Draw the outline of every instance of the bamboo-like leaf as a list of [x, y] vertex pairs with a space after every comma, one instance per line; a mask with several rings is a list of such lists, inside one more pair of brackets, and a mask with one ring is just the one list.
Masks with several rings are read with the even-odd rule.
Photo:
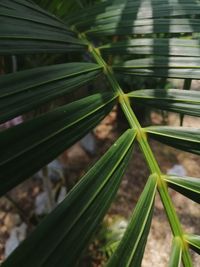
[[78, 87], [87, 83], [96, 77], [101, 72], [99, 66], [95, 64], [89, 63], [68, 63], [66, 64], [62, 64], [32, 69], [2, 76], [0, 76], [0, 123], [10, 119], [18, 115], [28, 111], [38, 106], [59, 96], [62, 96], [70, 92], [74, 89]]
[[127, 130], [119, 139], [108, 151], [90, 170], [71, 191], [63, 202], [49, 215], [43, 221], [21, 246], [17, 248], [14, 252], [2, 265], [2, 267], [9, 267], [13, 266], [20, 267], [34, 267], [56, 267], [75, 266], [78, 258], [88, 243], [107, 210], [115, 195], [120, 184], [122, 176], [128, 163], [132, 150], [135, 134], [133, 130]]
[[135, 99], [135, 101], [139, 100], [140, 104], [147, 105], [154, 108], [158, 108], [158, 109], [171, 111], [194, 116], [200, 116], [200, 92], [190, 90], [190, 91], [174, 89], [163, 90], [161, 89], [147, 89], [145, 90], [140, 90], [134, 91], [129, 93], [128, 96], [134, 99]]
[[0, 19], [1, 23], [0, 32], [0, 54], [6, 54], [29, 53], [31, 54], [41, 52], [47, 53], [48, 52], [64, 52], [77, 50], [84, 49], [85, 46], [82, 42], [75, 38], [74, 34], [68, 30], [65, 24], [54, 16], [44, 11], [38, 6], [30, 1], [20, 0], [1, 0], [0, 11]]
[[141, 76], [165, 77], [185, 79], [188, 78], [195, 79], [199, 79], [200, 75], [200, 59], [197, 57], [150, 57], [152, 58], [147, 58], [127, 61], [114, 66], [114, 69], [119, 72], [122, 73]]
[[182, 244], [179, 237], [174, 237], [172, 247], [170, 258], [170, 261], [168, 266], [171, 267], [179, 267], [181, 266], [181, 262], [182, 248]]
[[172, 56], [195, 57], [200, 57], [200, 45], [198, 40], [177, 39], [175, 38], [168, 39], [168, 38], [163, 39], [163, 38], [157, 39], [159, 38], [140, 38], [142, 39], [132, 39], [124, 41], [120, 41], [115, 43], [112, 43], [99, 47], [103, 54], [114, 54], [141, 55]]
[[200, 236], [196, 235], [195, 235], [189, 234], [191, 235], [184, 235], [184, 238], [191, 248], [192, 249], [197, 253], [200, 255]]
[[186, 177], [170, 176], [166, 175], [168, 176], [164, 176], [165, 181], [166, 181], [171, 188], [175, 190], [189, 198], [198, 203], [200, 203], [200, 178]]
[[128, 267], [135, 266], [140, 267], [142, 259], [147, 239], [151, 223], [154, 204], [154, 200], [156, 191], [157, 183], [157, 179], [153, 174], [149, 178], [144, 190], [139, 200], [133, 213], [132, 217], [125, 233], [119, 245], [106, 266], [109, 267], [124, 267], [124, 266]]
[[33, 174], [46, 164], [52, 160], [63, 151], [82, 137], [90, 130], [96, 126], [112, 108], [114, 103], [113, 99], [116, 97], [111, 93], [107, 93], [103, 94], [96, 94], [77, 101], [40, 116], [22, 124], [4, 131], [0, 133], [0, 148], [1, 152], [0, 159], [0, 196], [16, 185]]
[[200, 131], [199, 129], [183, 127], [178, 127], [158, 126], [154, 126], [150, 127], [147, 127], [146, 130], [150, 136], [151, 137], [163, 143], [182, 150], [196, 154], [200, 154]]

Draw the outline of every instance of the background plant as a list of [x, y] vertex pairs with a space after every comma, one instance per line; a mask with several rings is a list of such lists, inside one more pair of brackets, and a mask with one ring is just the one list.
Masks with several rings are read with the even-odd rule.
[[198, 178], [170, 176], [162, 173], [149, 144], [148, 138], [153, 138], [165, 144], [196, 154], [200, 153], [199, 129], [180, 127], [156, 126], [142, 127], [131, 107], [138, 102], [161, 109], [194, 116], [200, 116], [200, 95], [197, 91], [152, 89], [133, 91], [129, 92], [118, 83], [118, 74], [138, 76], [185, 79], [185, 89], [190, 89], [191, 79], [199, 79], [200, 55], [200, 47], [198, 38], [200, 6], [199, 1], [165, 1], [161, 0], [137, 1], [106, 1], [86, 8], [81, 1], [82, 10], [71, 15], [69, 10], [76, 10], [78, 2], [67, 1], [67, 9], [64, 1], [39, 1], [44, 7], [57, 14], [62, 20], [47, 12], [29, 0], [2, 0], [0, 4], [1, 27], [0, 32], [0, 55], [50, 53], [80, 53], [80, 58], [87, 50], [93, 63], [84, 61], [60, 64], [36, 68], [2, 76], [0, 80], [0, 119], [1, 123], [38, 107], [51, 100], [69, 93], [101, 76], [106, 78], [107, 90], [100, 90], [96, 93], [57, 108], [0, 133], [0, 168], [1, 186], [0, 191], [2, 195], [37, 171], [96, 126], [111, 110], [116, 103], [120, 104], [130, 126], [105, 154], [88, 172], [70, 192], [65, 199], [12, 254], [1, 266], [75, 266], [78, 259], [90, 240], [109, 207], [117, 191], [133, 150], [133, 143], [138, 141], [151, 173], [131, 217], [130, 222], [118, 247], [108, 262], [106, 266], [140, 266], [151, 223], [155, 196], [158, 191], [164, 207], [174, 236], [169, 266], [180, 266], [181, 260], [185, 267], [193, 266], [188, 248], [200, 253], [200, 236], [193, 234], [184, 233], [168, 192], [168, 186], [199, 203], [200, 185]]

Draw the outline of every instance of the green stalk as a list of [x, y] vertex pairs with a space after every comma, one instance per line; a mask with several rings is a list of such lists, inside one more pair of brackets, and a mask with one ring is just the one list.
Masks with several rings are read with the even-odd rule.
[[113, 72], [112, 67], [107, 64], [102, 57], [100, 51], [89, 41], [85, 35], [81, 33], [78, 37], [88, 44], [88, 48], [96, 62], [103, 68], [106, 77], [110, 84], [112, 89], [116, 94], [119, 98], [119, 102], [126, 117], [129, 123], [130, 127], [135, 129], [137, 133], [137, 140], [144, 155], [152, 175], [156, 175], [158, 179], [158, 191], [169, 221], [173, 235], [180, 238], [183, 250], [182, 259], [184, 267], [193, 267], [192, 261], [189, 252], [188, 247], [183, 237], [184, 235], [180, 222], [170, 197], [166, 183], [164, 180], [160, 169], [152, 151], [147, 139], [146, 133], [140, 124], [131, 107], [128, 95], [125, 94], [117, 81]]

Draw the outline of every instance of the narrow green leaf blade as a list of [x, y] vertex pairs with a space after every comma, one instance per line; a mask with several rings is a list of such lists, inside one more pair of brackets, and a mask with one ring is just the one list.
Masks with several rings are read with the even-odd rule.
[[140, 90], [134, 91], [129, 93], [128, 96], [134, 99], [136, 102], [138, 99], [140, 104], [147, 105], [151, 107], [156, 108], [163, 110], [167, 110], [173, 112], [195, 116], [200, 116], [200, 92], [190, 90], [190, 91], [174, 89], [162, 90], [164, 89], [147, 89], [145, 90]]
[[156, 192], [157, 184], [157, 179], [154, 175], [150, 176], [143, 192], [136, 206], [129, 224], [127, 229], [119, 245], [106, 266], [109, 267], [115, 267], [113, 266], [123, 267], [140, 266], [142, 259], [147, 239], [151, 223], [154, 204], [154, 200]]
[[[185, 20], [185, 27], [182, 27], [182, 23], [179, 22], [183, 16], [194, 16], [200, 14], [200, 7], [199, 3], [195, 2], [190, 3], [185, 1], [178, 3], [174, 1], [169, 2], [167, 1], [160, 0], [158, 1], [149, 2], [139, 1], [107, 1], [99, 5], [97, 5], [92, 8], [85, 9], [69, 19], [68, 20], [69, 23], [76, 26], [80, 31], [87, 31], [91, 34], [98, 34], [107, 35], [122, 34], [120, 35], [129, 34], [134, 34], [138, 33], [143, 34], [165, 32], [172, 32], [176, 31], [179, 33], [198, 29], [193, 29], [191, 20]], [[180, 31], [173, 27], [176, 24]], [[149, 26], [143, 29], [144, 25]], [[159, 27], [155, 26], [159, 24]]]
[[175, 190], [189, 198], [198, 203], [200, 203], [200, 178], [187, 177], [169, 176], [164, 176], [165, 181], [166, 181], [171, 188]]
[[151, 127], [147, 127], [146, 130], [150, 137], [162, 143], [166, 144], [175, 148], [179, 149], [196, 154], [200, 155], [200, 130], [198, 129], [186, 127], [178, 127], [158, 126], [153, 126]]
[[43, 221], [37, 228], [14, 252], [2, 265], [2, 267], [9, 267], [13, 266], [27, 267], [27, 258], [29, 267], [56, 267], [75, 266], [78, 258], [88, 243], [107, 210], [115, 195], [119, 186], [131, 154], [135, 135], [134, 130], [127, 130], [108, 151], [89, 171], [72, 190], [67, 196], [65, 200], [48, 216]]
[[[178, 34], [183, 33], [198, 33], [200, 29], [199, 20], [197, 19], [189, 19], [191, 20], [180, 18], [165, 18], [145, 19], [141, 20], [137, 19], [136, 20], [132, 19], [123, 19], [123, 21], [120, 17], [116, 24], [112, 22], [105, 24], [100, 24], [96, 26], [91, 27], [91, 29], [86, 31], [86, 34], [90, 36], [101, 36], [124, 35], [141, 35], [145, 36], [145, 35], [165, 33], [166, 34], [174, 33]], [[159, 25], [159, 27], [155, 27], [155, 25]]]
[[37, 171], [86, 134], [90, 130], [93, 128], [109, 113], [113, 106], [115, 97], [112, 93], [105, 93], [103, 94], [96, 94], [79, 100], [33, 119], [14, 127], [0, 133], [0, 148], [1, 152], [0, 159], [0, 195], [2, 195], [10, 189], [29, 177]]
[[181, 246], [182, 244], [179, 237], [174, 237], [172, 247], [170, 258], [170, 261], [168, 267], [180, 267], [181, 265], [181, 260], [182, 250], [182, 246]]
[[170, 57], [174, 56], [191, 57], [200, 57], [200, 45], [198, 40], [179, 39], [173, 38], [170, 39], [166, 38], [165, 39], [161, 38], [139, 38], [137, 39], [132, 39], [124, 41], [119, 41], [115, 43], [112, 43], [99, 47], [103, 54], [110, 54], [141, 55], [167, 56]]
[[200, 75], [200, 61], [199, 57], [158, 57], [154, 57], [137, 59], [135, 60], [131, 60], [118, 64], [114, 66], [115, 71], [131, 75], [151, 77], [162, 77], [166, 78], [168, 77], [172, 78], [187, 79], [185, 78], [194, 79], [199, 79]]
[[4, 122], [19, 115], [23, 113], [31, 110], [57, 97], [62, 96], [81, 86], [86, 84], [90, 81], [97, 77], [101, 72], [100, 68], [97, 64], [87, 63], [80, 63], [70, 63], [54, 65], [45, 67], [41, 67], [33, 69], [0, 76], [0, 123]]
[[200, 236], [196, 235], [189, 234], [191, 235], [184, 235], [184, 238], [191, 248], [193, 250], [200, 255]]
[[43, 10], [38, 6], [30, 1], [17, 0], [2, 0], [0, 7], [0, 19], [1, 23], [0, 32], [0, 55], [11, 54], [23, 54], [28, 53], [30, 54], [43, 52], [44, 54], [49, 52], [54, 53], [72, 51], [78, 51], [84, 49], [85, 45], [75, 37], [75, 36], [69, 29], [68, 31], [65, 24], [54, 16], [47, 12]]

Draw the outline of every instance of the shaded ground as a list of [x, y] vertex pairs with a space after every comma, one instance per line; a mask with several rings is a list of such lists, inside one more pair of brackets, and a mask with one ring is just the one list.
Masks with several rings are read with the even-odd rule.
[[[42, 182], [39, 180], [30, 180], [26, 182], [9, 193], [8, 197], [0, 199], [0, 259], [4, 260], [4, 246], [7, 239], [12, 228], [24, 221], [28, 224], [28, 230], [31, 231], [40, 219], [34, 216], [34, 199], [42, 189]], [[65, 165], [65, 174], [68, 188], [73, 186], [78, 177], [82, 176], [93, 162], [97, 160], [117, 138], [119, 135], [115, 122], [116, 113], [113, 112], [96, 128], [95, 133], [97, 139], [97, 152], [95, 156], [90, 156], [81, 148], [80, 144], [76, 144], [63, 155], [61, 160]], [[128, 219], [137, 202], [139, 196], [143, 189], [149, 174], [144, 158], [136, 144], [133, 156], [118, 193], [115, 201], [110, 208], [107, 218], [118, 215]], [[151, 229], [143, 261], [142, 267], [156, 266], [157, 267], [163, 267], [167, 266], [172, 238], [170, 228], [158, 195], [156, 201], [154, 215]], [[181, 164], [186, 170], [188, 176], [200, 177], [200, 157], [187, 153], [181, 152], [151, 140], [151, 145], [164, 174], [175, 164]], [[200, 233], [200, 210], [197, 204], [180, 195], [174, 191], [170, 190], [170, 194], [181, 222], [184, 230], [190, 233]], [[90, 262], [80, 265], [80, 267], [87, 266], [98, 267], [103, 266], [102, 261], [102, 253], [98, 252], [99, 249], [98, 244], [93, 243], [90, 247]], [[190, 125], [194, 125], [200, 127], [199, 121], [195, 118], [186, 117], [184, 121], [185, 126]], [[168, 116], [169, 124], [178, 125], [179, 121], [178, 117], [174, 115]], [[200, 258], [194, 254], [194, 267], [200, 267]], [[152, 113], [152, 118], [155, 123], [160, 121], [160, 115], [156, 113]]]

